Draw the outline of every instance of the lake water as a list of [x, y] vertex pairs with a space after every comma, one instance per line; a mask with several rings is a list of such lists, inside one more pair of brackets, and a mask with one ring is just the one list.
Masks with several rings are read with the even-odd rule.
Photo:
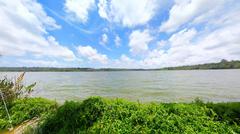
[[[194, 100], [194, 98], [198, 97], [206, 101], [212, 101], [216, 102], [227, 101], [240, 101], [240, 70], [195, 70], [191, 71], [129, 71], [107, 72], [27, 72], [26, 74], [24, 83], [28, 84], [29, 83], [37, 82], [33, 96], [38, 96], [58, 100], [56, 101], [62, 102], [65, 100], [81, 100], [91, 96], [100, 96], [112, 98], [125, 98], [129, 100], [144, 102], [154, 101], [161, 102], [189, 102]], [[7, 75], [9, 78], [13, 78], [20, 73], [12, 72], [0, 72], [0, 77], [2, 78]]]

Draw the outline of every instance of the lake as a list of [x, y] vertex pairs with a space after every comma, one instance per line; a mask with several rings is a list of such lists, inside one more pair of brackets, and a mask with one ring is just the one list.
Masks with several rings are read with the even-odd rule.
[[[240, 70], [190, 70], [186, 71], [124, 71], [102, 72], [27, 72], [26, 74], [24, 83], [27, 84], [37, 82], [33, 96], [43, 97], [58, 100], [56, 101], [62, 102], [65, 100], [81, 100], [91, 96], [100, 96], [112, 98], [125, 98], [133, 101], [148, 102], [152, 101], [161, 102], [188, 102], [192, 101], [197, 97], [198, 97], [206, 101], [222, 102], [223, 101], [240, 101]], [[8, 78], [13, 78], [20, 73], [14, 72], [0, 72], [0, 77], [2, 78], [7, 75]]]

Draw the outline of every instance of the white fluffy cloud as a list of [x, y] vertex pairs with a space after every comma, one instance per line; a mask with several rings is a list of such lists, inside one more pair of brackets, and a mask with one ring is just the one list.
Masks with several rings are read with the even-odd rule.
[[[127, 58], [124, 56], [119, 58], [119, 62], [118, 66], [125, 67], [125, 63], [129, 63], [129, 65], [133, 67], [148, 68], [157, 68], [173, 66], [200, 64], [207, 63], [218, 62], [222, 59], [233, 60], [240, 60], [240, 54], [240, 20], [237, 16], [240, 12], [240, 8], [233, 7], [229, 10], [225, 10], [220, 12], [225, 12], [225, 15], [219, 16], [214, 16], [204, 15], [196, 16], [196, 18], [202, 18], [192, 22], [198, 24], [200, 19], [202, 24], [203, 28], [197, 30], [194, 25], [190, 28], [185, 28], [177, 32], [172, 34], [168, 39], [162, 40], [156, 42], [157, 47], [152, 49], [148, 48], [144, 44], [145, 55], [142, 59], [138, 60]], [[127, 59], [124, 64], [120, 64], [123, 59]], [[142, 41], [139, 41], [139, 43], [133, 43], [141, 46]], [[142, 40], [144, 37], [137, 37], [136, 39]], [[136, 36], [141, 32], [137, 32]]]
[[66, 0], [65, 3], [65, 10], [68, 14], [70, 16], [68, 16], [71, 20], [80, 22], [84, 23], [87, 22], [88, 18], [89, 10], [90, 12], [93, 8], [94, 10], [95, 4], [95, 0]]
[[120, 47], [121, 45], [121, 38], [117, 35], [116, 34], [114, 41], [114, 42], [116, 46], [116, 47]]
[[132, 52], [134, 54], [140, 54], [146, 52], [148, 50], [148, 46], [149, 44], [153, 39], [153, 37], [151, 35], [149, 30], [139, 31], [141, 30], [137, 30], [133, 31], [129, 37], [129, 42], [130, 52]]
[[188, 24], [196, 19], [199, 21], [205, 16], [210, 15], [212, 16], [218, 12], [222, 10], [219, 10], [223, 7], [226, 2], [231, 2], [231, 0], [230, 1], [224, 0], [175, 0], [175, 4], [174, 5], [169, 12], [169, 17], [167, 21], [162, 23], [161, 28], [160, 26], [160, 31], [165, 32], [172, 32], [178, 29], [178, 28], [186, 23], [188, 23]]
[[193, 39], [197, 33], [198, 32], [194, 29], [183, 29], [183, 30], [179, 32], [172, 35], [169, 39], [169, 41], [172, 47], [174, 47], [181, 46], [179, 47], [190, 44], [192, 38]]
[[240, 27], [240, 23], [239, 22], [234, 25], [223, 27], [211, 32], [205, 31], [198, 32], [194, 29], [183, 30], [179, 32], [174, 34], [167, 40], [166, 39], [166, 44], [172, 46], [168, 50], [160, 49], [155, 49], [149, 52], [149, 53], [139, 64], [143, 66], [152, 68], [153, 67], [161, 67], [174, 66], [187, 65], [207, 63], [214, 62], [218, 62], [222, 59], [233, 60], [240, 60], [240, 38], [239, 40], [240, 33], [240, 29], [237, 27]]
[[110, 68], [137, 68], [141, 67], [139, 63], [139, 61], [133, 59], [124, 54], [122, 54], [118, 59], [114, 59], [110, 60], [108, 64], [105, 65], [105, 67]]
[[102, 34], [100, 44], [105, 46], [108, 42], [108, 38], [107, 34], [103, 33], [105, 34]]
[[[144, 68], [155, 68], [206, 63], [211, 62], [217, 62], [222, 59], [233, 60], [240, 60], [240, 17], [238, 17], [240, 13], [240, 3], [236, 0], [175, 0], [169, 11], [169, 14], [165, 14], [165, 7], [164, 10], [164, 15], [169, 15], [166, 21], [163, 21], [161, 25], [149, 23], [160, 10], [160, 1], [156, 0], [98, 0], [98, 13], [101, 17], [112, 23], [116, 23], [126, 27], [119, 29], [113, 25], [106, 23], [96, 29], [96, 33], [103, 27], [105, 27], [100, 38], [95, 38], [103, 46], [108, 49], [106, 44], [115, 43], [116, 47], [120, 46], [122, 42], [125, 44], [126, 34], [128, 37], [128, 45], [130, 53], [122, 54], [122, 52], [126, 52], [126, 46], [123, 46], [116, 51], [112, 50], [107, 53], [114, 56], [121, 56], [117, 59], [112, 59], [101, 53], [91, 46], [77, 46], [77, 54], [82, 58], [81, 65], [109, 67]], [[79, 66], [79, 60], [70, 49], [58, 42], [48, 31], [61, 28], [52, 17], [48, 16], [41, 5], [35, 0], [6, 0], [0, 2], [0, 53], [2, 61], [0, 61], [2, 64], [11, 66], [7, 60], [13, 57], [18, 67], [23, 64], [45, 66], [62, 66], [67, 64], [70, 66], [74, 65]], [[89, 12], [95, 8], [95, 0], [65, 0], [64, 7], [69, 18], [82, 23], [87, 23], [89, 16]], [[161, 21], [165, 17], [157, 17], [153, 22]], [[157, 30], [150, 31], [149, 29], [160, 28], [161, 33]], [[121, 38], [115, 34], [117, 33], [121, 34]], [[90, 62], [84, 63], [85, 60]], [[98, 45], [97, 41], [94, 45]], [[97, 37], [93, 35], [90, 37]]]
[[108, 20], [108, 21], [113, 22], [119, 23], [127, 27], [133, 27], [133, 26], [146, 24], [147, 22], [151, 20], [156, 13], [156, 11], [159, 5], [159, 1], [155, 0], [99, 0], [98, 6], [99, 10], [98, 12], [100, 16], [101, 17]]
[[217, 1], [197, 0], [189, 0], [181, 1], [175, 0], [175, 4], [171, 9], [169, 13], [169, 19], [161, 25], [161, 30], [164, 32], [172, 32], [177, 30], [178, 32], [171, 34], [169, 38], [165, 40], [161, 40], [157, 42], [157, 48], [148, 51], [148, 53], [143, 59], [138, 61], [138, 65], [142, 67], [151, 68], [155, 68], [173, 66], [189, 65], [207, 63], [218, 62], [222, 59], [233, 60], [240, 60], [240, 28], [240, 21], [239, 17], [237, 17], [240, 12], [240, 4], [233, 0], [221, 0]]
[[94, 61], [99, 62], [103, 64], [107, 63], [108, 59], [106, 55], [98, 53], [98, 51], [90, 46], [78, 46], [77, 48], [78, 54], [82, 57], [94, 62]]
[[37, 67], [41, 66], [42, 67], [56, 67], [61, 65], [56, 61], [54, 60], [55, 61], [40, 60], [34, 60], [26, 59], [22, 59], [20, 60], [19, 61], [19, 62], [25, 65], [30, 65], [32, 67], [36, 66]]
[[26, 54], [31, 54], [35, 56], [45, 56], [57, 58], [62, 58], [66, 60], [72, 60], [76, 58], [72, 51], [65, 47], [61, 45], [56, 41], [54, 37], [50, 36], [46, 30], [51, 30], [56, 29], [61, 27], [56, 24], [55, 20], [47, 15], [44, 11], [41, 5], [35, 1], [31, 0], [18, 0], [16, 1], [0, 1], [0, 17], [1, 15], [0, 22], [0, 51], [1, 55], [6, 56], [23, 56]]

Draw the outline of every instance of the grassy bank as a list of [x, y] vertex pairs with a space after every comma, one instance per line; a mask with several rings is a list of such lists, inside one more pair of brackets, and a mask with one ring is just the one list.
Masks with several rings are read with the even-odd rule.
[[[108, 99], [97, 97], [92, 97], [81, 102], [67, 101], [62, 106], [58, 107], [55, 102], [39, 98], [33, 98], [17, 100], [10, 106], [10, 114], [12, 117], [13, 125], [16, 125], [27, 119], [30, 119], [37, 116], [39, 117], [43, 117], [40, 122], [36, 133], [52, 134], [57, 133], [133, 133], [207, 133], [240, 133], [240, 102], [230, 103], [219, 103], [215, 104], [211, 103], [203, 103], [199, 101], [187, 104], [185, 103], [151, 103], [145, 104], [127, 101], [120, 99]], [[4, 111], [1, 107], [0, 114], [1, 119], [0, 122], [0, 128], [2, 129], [8, 127], [8, 121], [4, 114]]]
[[[14, 126], [18, 125], [24, 121], [27, 120], [31, 119], [35, 117], [42, 117], [46, 115], [55, 111], [56, 111], [57, 107], [57, 103], [56, 102], [41, 98], [30, 98], [26, 99], [18, 99], [13, 102], [10, 104], [8, 104], [9, 113], [11, 117], [12, 125]], [[2, 130], [11, 127], [7, 114], [4, 108], [4, 106], [1, 101], [0, 104], [1, 104], [0, 109], [0, 130]]]

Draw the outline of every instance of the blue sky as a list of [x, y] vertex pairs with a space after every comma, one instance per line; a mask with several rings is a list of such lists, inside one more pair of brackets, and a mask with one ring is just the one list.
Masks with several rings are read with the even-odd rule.
[[170, 66], [189, 65], [221, 61], [221, 59], [236, 60], [240, 60], [240, 16], [240, 2], [236, 0], [165, 0], [67, 0], [14, 0], [8, 1], [0, 0], [0, 66], [33, 66], [56, 67], [87, 67], [100, 68], [104, 67], [121, 68], [158, 68]]

